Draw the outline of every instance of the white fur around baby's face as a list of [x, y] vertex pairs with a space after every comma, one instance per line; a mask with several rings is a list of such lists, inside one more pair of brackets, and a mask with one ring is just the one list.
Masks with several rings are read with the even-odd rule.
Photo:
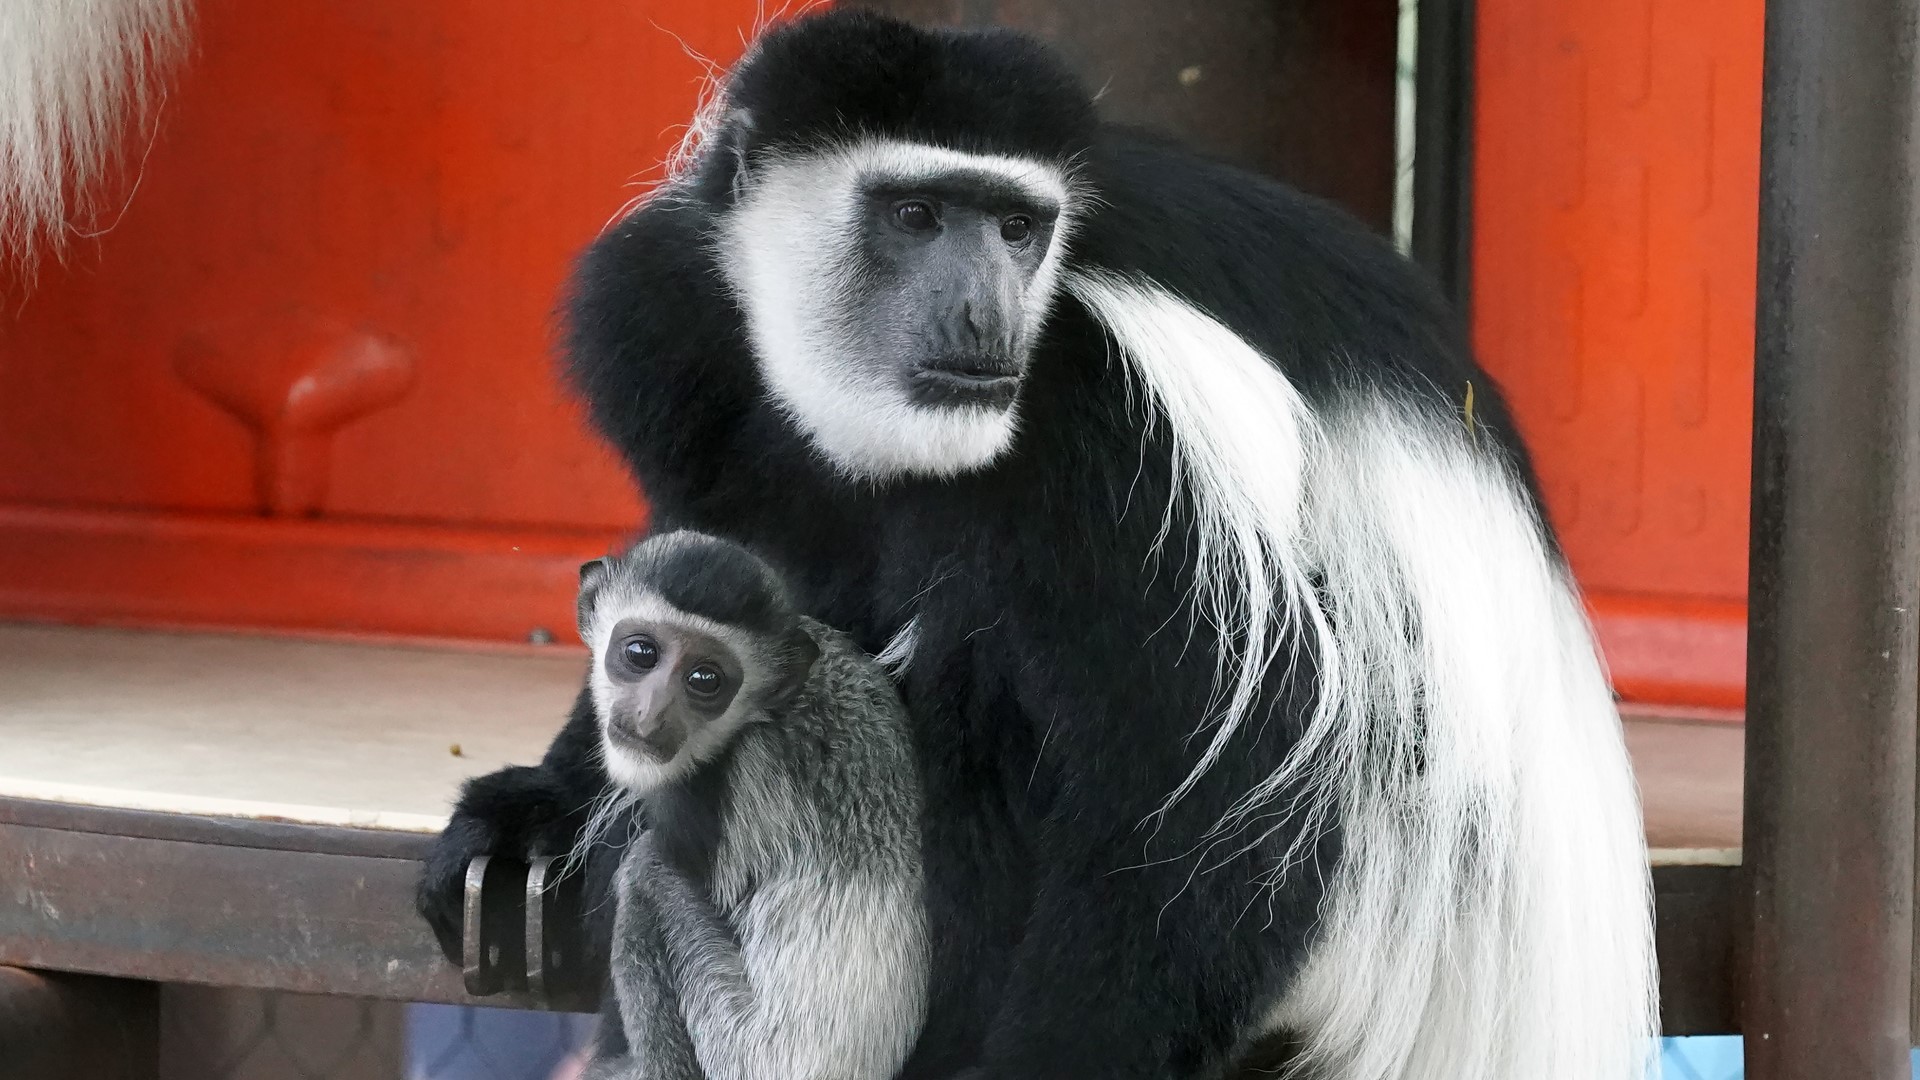
[[[680, 610], [651, 593], [638, 593], [617, 581], [608, 584], [596, 599], [586, 638], [595, 658], [589, 681], [598, 720], [603, 761], [610, 779], [633, 794], [645, 794], [684, 779], [695, 767], [717, 755], [743, 726], [753, 721], [770, 677], [757, 662], [753, 643], [737, 630]], [[635, 672], [615, 670], [622, 662], [622, 636], [637, 624], [653, 628], [650, 637], [680, 636], [723, 644], [733, 658], [723, 661], [730, 677], [738, 681], [726, 706], [716, 715], [691, 715], [682, 740], [667, 757], [661, 757], [615, 729], [641, 704]], [[652, 680], [670, 680], [674, 673], [665, 671], [647, 675]], [[647, 687], [655, 693], [671, 693], [673, 688]]]

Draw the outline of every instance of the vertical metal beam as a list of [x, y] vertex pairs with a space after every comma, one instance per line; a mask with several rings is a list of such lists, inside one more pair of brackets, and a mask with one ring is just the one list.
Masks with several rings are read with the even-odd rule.
[[1891, 1080], [1908, 1076], [1915, 840], [1916, 607], [1920, 602], [1920, 290], [1920, 189], [1916, 189], [1916, 31], [1920, 0], [1770, 0], [1767, 4], [1755, 409], [1745, 847], [1753, 924], [1743, 1028], [1751, 1080]]
[[1411, 255], [1435, 276], [1465, 322], [1470, 315], [1472, 231], [1473, 80], [1476, 51], [1474, 28], [1475, 0], [1420, 0], [1417, 25], [1413, 201]]

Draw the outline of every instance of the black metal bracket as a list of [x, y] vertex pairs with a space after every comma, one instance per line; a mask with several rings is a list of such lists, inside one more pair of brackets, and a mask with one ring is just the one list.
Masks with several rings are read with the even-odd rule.
[[599, 984], [584, 930], [582, 874], [571, 873], [561, 860], [545, 857], [526, 862], [483, 855], [470, 863], [465, 880], [463, 966], [465, 989], [474, 997], [506, 996], [511, 1004], [565, 1011], [592, 1011], [597, 1007]]

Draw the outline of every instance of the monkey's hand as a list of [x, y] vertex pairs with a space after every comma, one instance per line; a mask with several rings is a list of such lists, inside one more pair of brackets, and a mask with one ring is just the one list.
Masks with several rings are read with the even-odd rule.
[[590, 696], [583, 688], [569, 720], [539, 766], [511, 766], [466, 782], [449, 822], [427, 858], [417, 890], [416, 908], [433, 930], [444, 954], [455, 964], [461, 963], [465, 877], [468, 865], [476, 856], [493, 855], [522, 860], [540, 856], [561, 856], [571, 851], [606, 780], [593, 749], [598, 737]]
[[523, 860], [543, 855], [562, 855], [570, 850], [585, 821], [579, 802], [545, 768], [514, 766], [468, 781], [445, 830], [437, 840], [425, 862], [416, 897], [417, 908], [433, 930], [445, 955], [456, 964], [461, 961], [465, 880], [468, 865], [476, 856], [496, 855]]

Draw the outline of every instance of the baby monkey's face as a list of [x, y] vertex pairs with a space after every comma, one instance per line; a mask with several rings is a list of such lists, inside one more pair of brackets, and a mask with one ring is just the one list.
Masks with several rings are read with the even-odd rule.
[[732, 646], [699, 628], [661, 619], [629, 617], [616, 622], [598, 659], [604, 681], [599, 706], [602, 737], [609, 773], [618, 781], [643, 788], [670, 779], [724, 741], [738, 722], [731, 714], [744, 709], [741, 690], [749, 678], [744, 659]]
[[770, 568], [742, 547], [710, 536], [682, 531], [653, 536], [623, 555], [583, 564], [577, 608], [579, 634], [592, 650], [591, 695], [599, 723], [604, 764], [612, 781], [642, 795], [686, 777], [698, 765], [718, 758], [743, 725], [769, 719], [783, 711], [805, 685], [820, 648]]
[[744, 676], [740, 660], [725, 643], [696, 629], [628, 618], [615, 626], [603, 661], [613, 690], [611, 707], [603, 722], [609, 739], [625, 750], [643, 754], [660, 764], [670, 763], [696, 731], [723, 716], [739, 692]]

